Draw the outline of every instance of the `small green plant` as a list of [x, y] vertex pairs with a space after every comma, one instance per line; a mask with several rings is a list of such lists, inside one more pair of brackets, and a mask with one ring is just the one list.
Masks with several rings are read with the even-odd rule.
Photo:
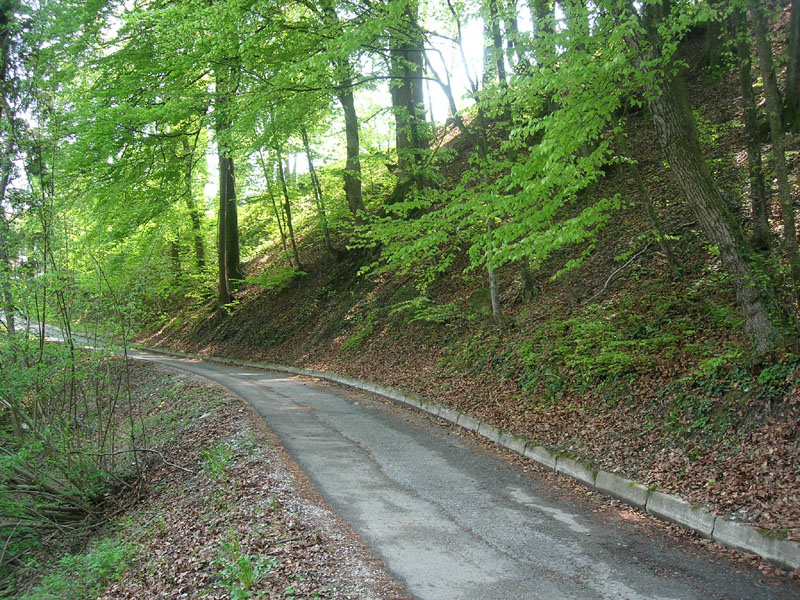
[[378, 320], [378, 314], [377, 310], [372, 310], [367, 316], [362, 325], [342, 343], [342, 349], [347, 350], [355, 350], [360, 348], [364, 342], [373, 332]]
[[464, 310], [453, 302], [440, 305], [436, 305], [427, 296], [420, 296], [413, 299], [399, 302], [392, 307], [389, 312], [390, 315], [402, 314], [409, 323], [421, 322], [426, 323], [442, 324], [450, 322], [458, 318], [463, 315]]
[[232, 448], [223, 442], [209, 449], [203, 451], [204, 463], [203, 467], [210, 477], [217, 479], [221, 478], [229, 468], [233, 458], [233, 452]]
[[229, 590], [231, 600], [243, 600], [252, 596], [253, 592], [252, 588], [269, 575], [270, 571], [278, 565], [280, 561], [276, 558], [257, 557], [243, 552], [238, 538], [235, 534], [231, 534], [227, 541], [221, 543], [220, 552], [216, 564], [220, 568], [221, 584]]

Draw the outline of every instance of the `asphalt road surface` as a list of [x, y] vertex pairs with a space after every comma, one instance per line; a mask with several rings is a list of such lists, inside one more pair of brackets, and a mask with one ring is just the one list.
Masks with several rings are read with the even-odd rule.
[[677, 543], [655, 527], [643, 534], [642, 526], [595, 514], [581, 503], [555, 497], [534, 475], [519, 471], [422, 414], [377, 398], [300, 378], [264, 371], [131, 351], [131, 356], [196, 373], [222, 384], [248, 401], [263, 417], [332, 508], [345, 518], [408, 591], [421, 600], [491, 600], [626, 599], [630, 600], [799, 598], [800, 587], [788, 582], [778, 586], [765, 583], [757, 570], [679, 548]]

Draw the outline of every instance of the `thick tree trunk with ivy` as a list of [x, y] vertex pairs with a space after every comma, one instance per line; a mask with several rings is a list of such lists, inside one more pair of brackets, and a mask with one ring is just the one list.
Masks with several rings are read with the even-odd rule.
[[658, 7], [646, 6], [644, 22], [648, 38], [634, 31], [626, 37], [638, 69], [646, 75], [648, 104], [664, 152], [679, 186], [709, 240], [717, 247], [722, 264], [732, 278], [738, 303], [745, 317], [745, 330], [752, 341], [756, 353], [762, 355], [772, 350], [782, 342], [781, 327], [785, 321], [785, 313], [775, 299], [766, 275], [756, 265], [743, 231], [728, 207], [713, 179], [701, 150], [685, 83], [679, 74], [671, 76], [667, 70], [653, 70], [652, 61], [660, 56], [660, 40], [657, 33], [659, 16]]
[[770, 130], [775, 171], [777, 180], [783, 224], [784, 224], [783, 245], [790, 268], [795, 295], [800, 303], [800, 252], [792, 198], [792, 192], [788, 176], [788, 168], [786, 163], [784, 138], [785, 133], [781, 116], [781, 102], [772, 59], [772, 48], [769, 40], [767, 22], [758, 0], [749, 0], [749, 11], [751, 18], [764, 88]]
[[746, 13], [742, 10], [736, 10], [729, 20], [729, 32], [736, 41], [736, 59], [739, 69], [739, 82], [742, 101], [744, 133], [747, 145], [748, 165], [748, 175], [750, 190], [752, 213], [752, 243], [754, 248], [761, 251], [767, 251], [770, 246], [767, 197], [764, 179], [761, 146], [758, 130], [758, 120], [752, 76], [752, 64]]

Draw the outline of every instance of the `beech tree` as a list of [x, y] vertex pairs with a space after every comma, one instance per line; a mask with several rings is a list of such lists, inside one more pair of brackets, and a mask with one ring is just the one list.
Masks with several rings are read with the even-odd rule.
[[619, 25], [631, 50], [634, 63], [644, 77], [643, 86], [663, 150], [675, 179], [709, 240], [718, 247], [722, 263], [732, 276], [738, 301], [745, 318], [745, 329], [753, 341], [756, 351], [761, 354], [771, 351], [781, 340], [785, 314], [775, 299], [774, 291], [759, 268], [740, 226], [730, 211], [711, 175], [701, 149], [684, 81], [672, 63], [673, 57], [664, 52], [665, 41], [661, 36], [670, 12], [668, 0], [660, 0], [656, 3], [644, 4], [640, 14], [629, 7], [620, 16]]

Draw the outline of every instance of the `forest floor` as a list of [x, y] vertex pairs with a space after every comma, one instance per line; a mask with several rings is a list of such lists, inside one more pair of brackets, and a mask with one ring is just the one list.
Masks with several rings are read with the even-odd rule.
[[[134, 419], [147, 424], [148, 447], [162, 453], [168, 464], [152, 453], [136, 488], [110, 497], [106, 509], [109, 522], [96, 531], [74, 536], [52, 536], [42, 547], [26, 572], [18, 574], [20, 583], [14, 597], [31, 600], [96, 597], [107, 599], [173, 600], [200, 597], [211, 599], [255, 597], [286, 600], [294, 598], [388, 599], [407, 600], [407, 596], [372, 557], [349, 526], [325, 506], [305, 476], [260, 418], [244, 401], [223, 388], [197, 376], [131, 360], [130, 367]], [[50, 574], [40, 566], [53, 564]]]

